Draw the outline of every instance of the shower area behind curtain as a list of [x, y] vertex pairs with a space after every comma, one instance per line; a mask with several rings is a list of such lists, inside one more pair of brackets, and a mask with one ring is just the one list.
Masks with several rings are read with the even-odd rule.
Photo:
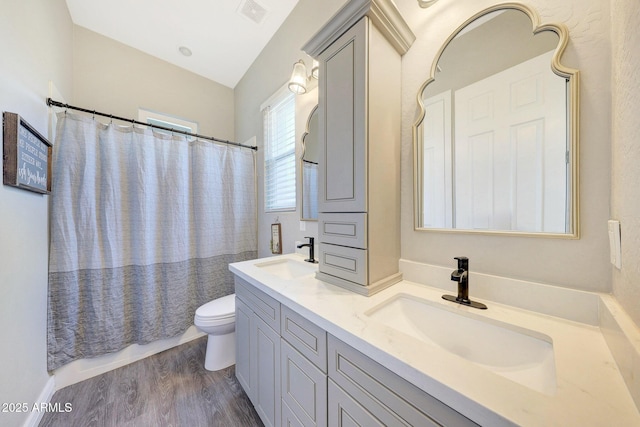
[[48, 308], [48, 369], [53, 370], [76, 359], [96, 356], [120, 350], [134, 343], [142, 344], [180, 334], [192, 325], [196, 308], [205, 302], [234, 292], [233, 278], [227, 263], [257, 258], [257, 236], [255, 169], [255, 154], [253, 150], [163, 134], [133, 126], [104, 125], [92, 119], [60, 112], [54, 149]]

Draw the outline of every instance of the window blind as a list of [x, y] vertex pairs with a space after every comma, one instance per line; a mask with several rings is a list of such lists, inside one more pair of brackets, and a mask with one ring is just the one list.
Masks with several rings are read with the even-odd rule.
[[291, 211], [296, 209], [295, 150], [295, 95], [286, 89], [276, 96], [270, 104], [263, 111], [265, 151], [265, 208], [266, 212], [275, 211]]

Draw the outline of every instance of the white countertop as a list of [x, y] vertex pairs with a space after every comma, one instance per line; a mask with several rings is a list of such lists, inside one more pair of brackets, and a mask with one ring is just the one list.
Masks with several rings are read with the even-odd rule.
[[[602, 334], [598, 327], [524, 310], [485, 300], [473, 298], [488, 305], [489, 310], [479, 310], [441, 300], [442, 289], [407, 281], [403, 281], [370, 297], [365, 297], [315, 279], [313, 274], [285, 281], [254, 265], [268, 259], [231, 263], [230, 270], [256, 287], [307, 318], [408, 381], [479, 424], [487, 426], [513, 425], [534, 426], [640, 426], [640, 416]], [[489, 371], [460, 357], [384, 325], [364, 314], [373, 307], [401, 292], [460, 310], [544, 334], [552, 338], [555, 360], [557, 388], [552, 395], [541, 393]], [[289, 254], [268, 258], [270, 262], [279, 258], [304, 259], [298, 254]]]

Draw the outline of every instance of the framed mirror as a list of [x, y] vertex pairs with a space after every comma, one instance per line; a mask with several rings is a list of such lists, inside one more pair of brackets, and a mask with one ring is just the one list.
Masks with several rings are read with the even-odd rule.
[[318, 220], [318, 189], [317, 182], [319, 141], [318, 143], [318, 109], [317, 104], [312, 110], [307, 121], [306, 130], [302, 137], [301, 175], [302, 179], [302, 187], [301, 220]]
[[521, 4], [509, 3], [491, 7], [470, 18], [449, 37], [436, 56], [428, 78], [418, 91], [419, 117], [413, 128], [414, 152], [414, 216], [416, 230], [430, 230], [575, 238], [579, 238], [578, 203], [578, 71], [562, 66], [559, 61], [568, 41], [568, 30], [561, 24], [540, 25], [536, 12]]

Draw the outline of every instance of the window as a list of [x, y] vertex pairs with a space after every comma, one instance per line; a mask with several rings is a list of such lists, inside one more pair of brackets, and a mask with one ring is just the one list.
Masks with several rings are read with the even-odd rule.
[[[162, 126], [162, 127], [174, 129], [178, 131], [198, 134], [198, 125], [197, 123], [181, 119], [167, 115], [143, 109], [139, 109], [138, 120], [152, 125]], [[155, 131], [163, 133], [170, 134], [170, 131], [166, 131], [156, 128]]]
[[292, 211], [296, 209], [295, 144], [295, 95], [285, 87], [268, 100], [263, 106], [265, 157], [265, 208], [266, 212], [279, 211]]

